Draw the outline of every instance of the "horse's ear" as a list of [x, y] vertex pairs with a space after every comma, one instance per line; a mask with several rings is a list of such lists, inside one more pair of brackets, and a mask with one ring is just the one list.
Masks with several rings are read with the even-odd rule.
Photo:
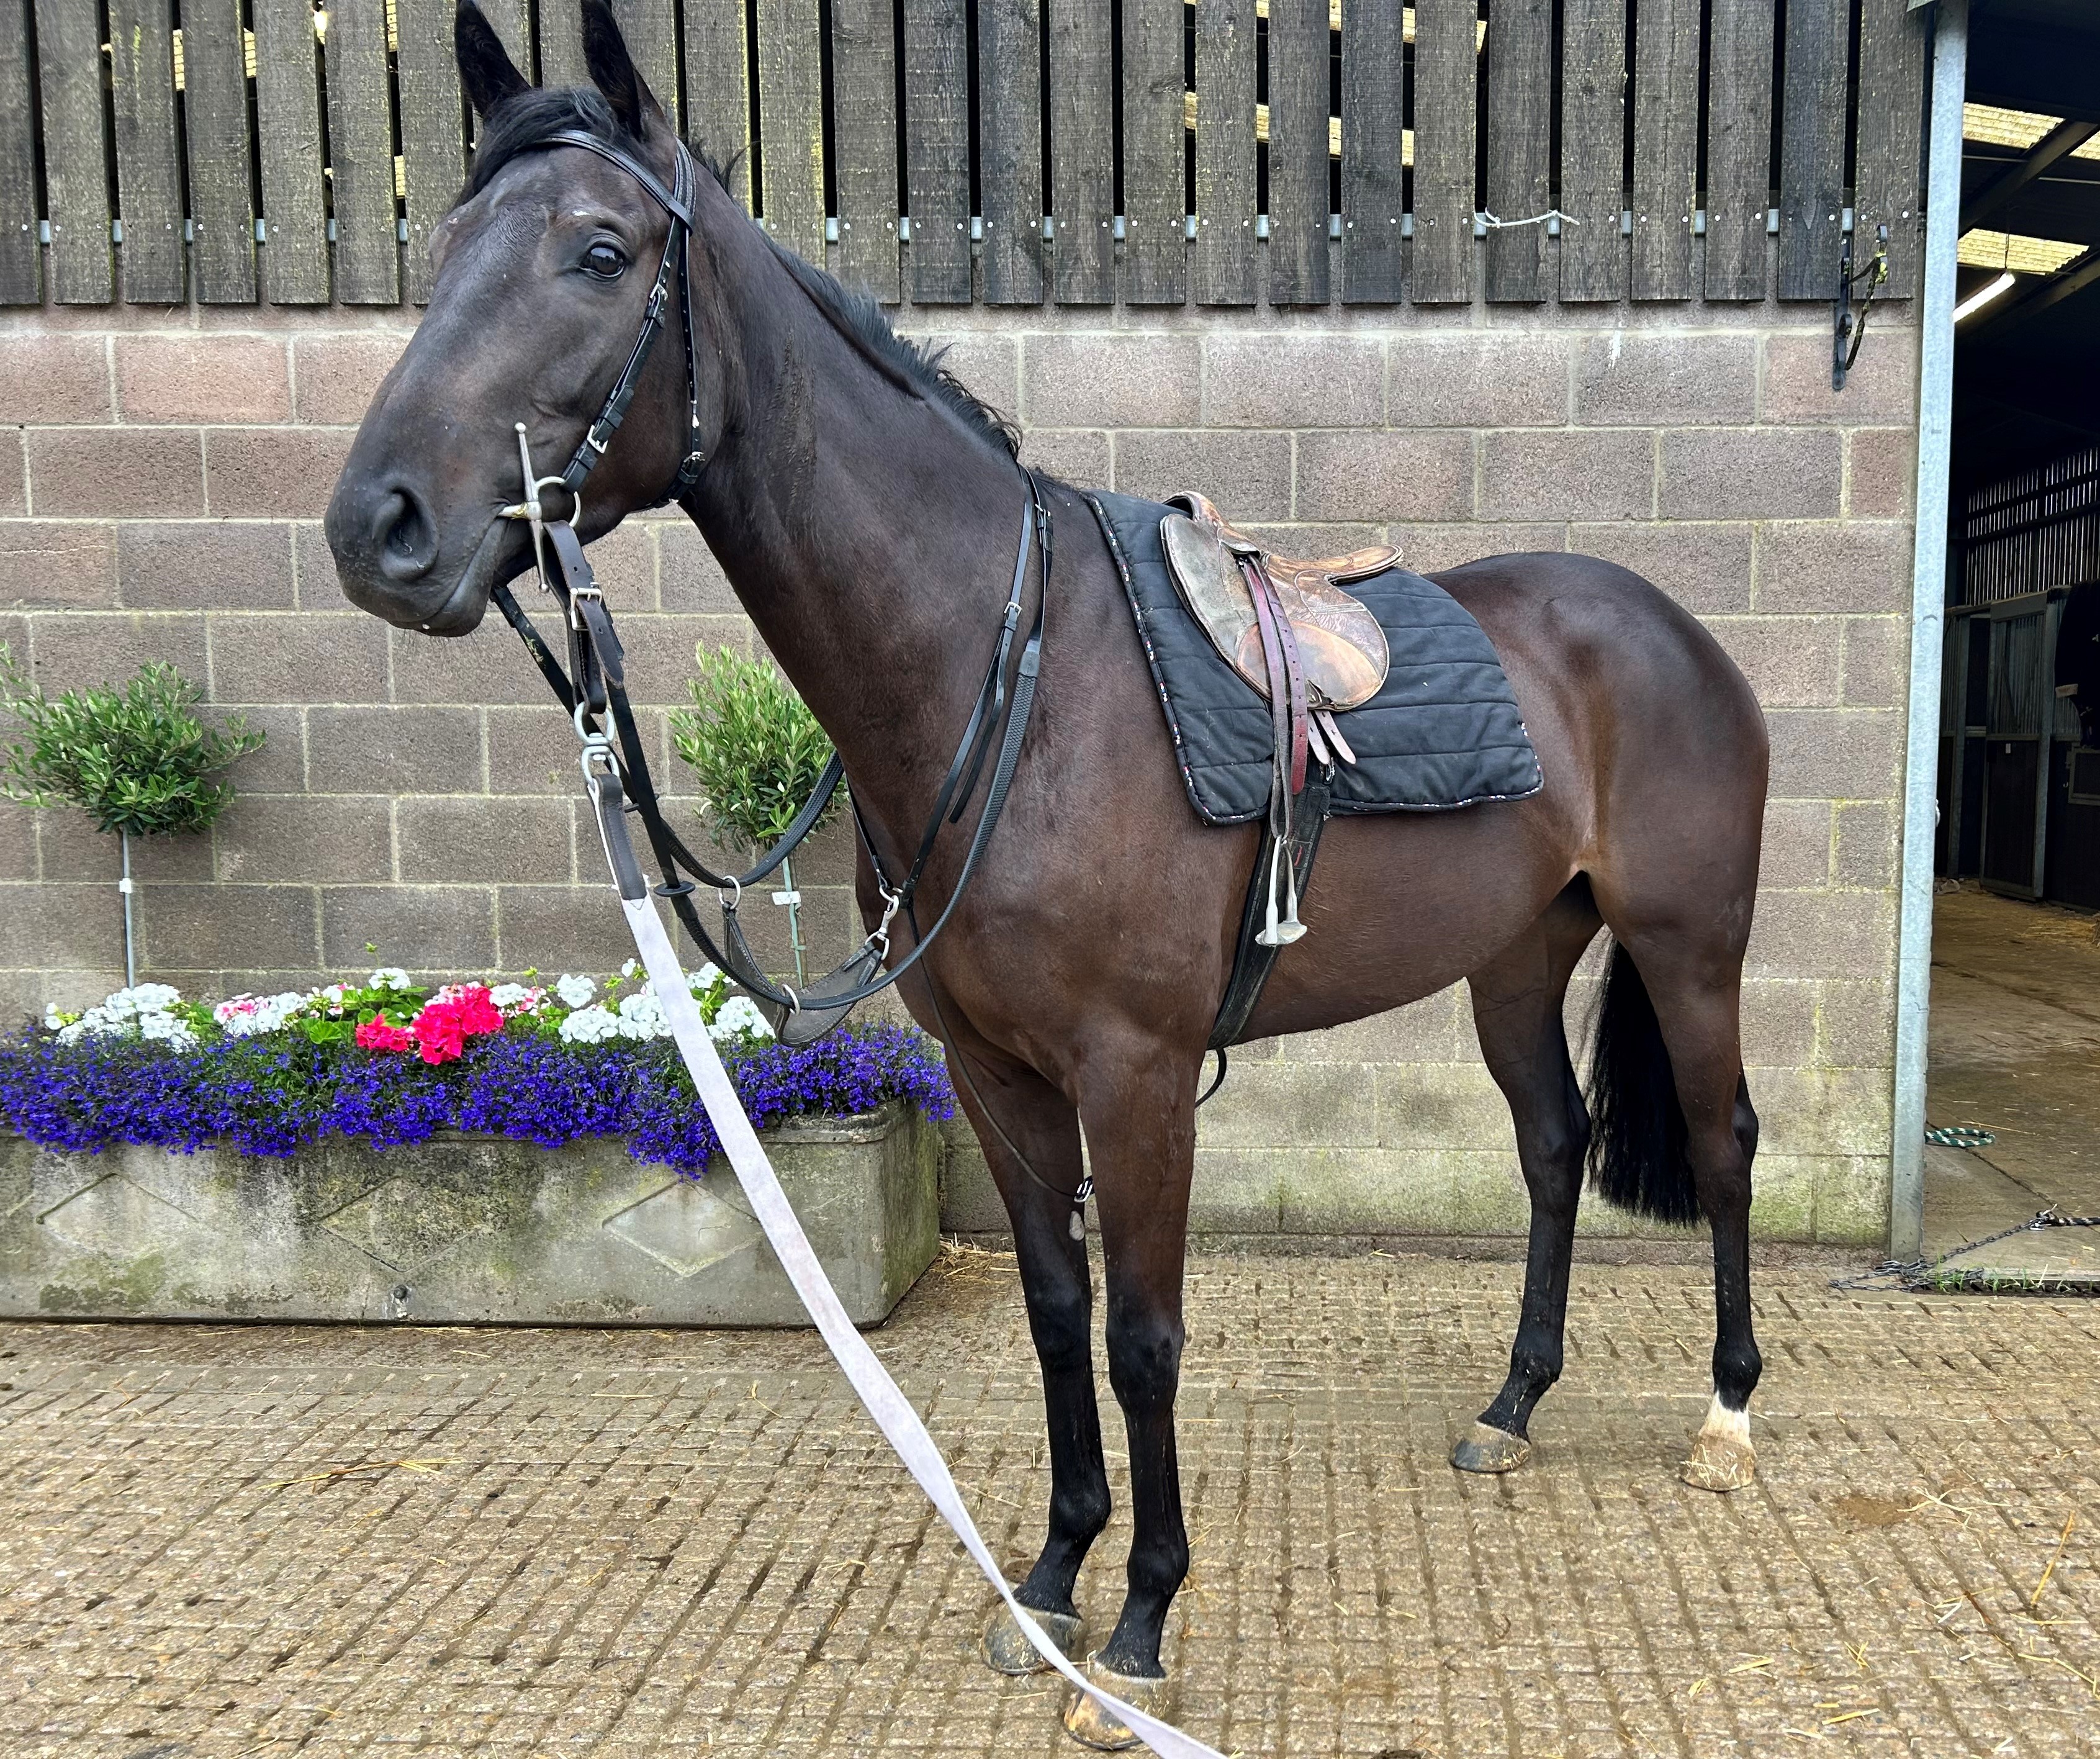
[[456, 57], [465, 90], [477, 115], [486, 120], [502, 102], [530, 88], [529, 83], [514, 66], [501, 40], [474, 0], [458, 0], [454, 32]]
[[650, 116], [661, 113], [658, 104], [634, 64], [608, 0], [583, 0], [581, 9], [583, 46], [586, 66], [595, 85], [607, 100], [621, 125], [638, 139], [646, 135]]

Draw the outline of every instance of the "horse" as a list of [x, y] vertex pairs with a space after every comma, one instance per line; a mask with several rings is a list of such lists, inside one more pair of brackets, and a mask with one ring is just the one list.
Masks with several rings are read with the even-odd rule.
[[[1491, 638], [1521, 709], [1546, 783], [1533, 797], [1449, 812], [1335, 819], [1301, 908], [1309, 934], [1280, 954], [1243, 1039], [1312, 1032], [1397, 1007], [1466, 979], [1485, 1059], [1509, 1107], [1531, 1209], [1524, 1293], [1507, 1379], [1452, 1456], [1460, 1470], [1498, 1473], [1524, 1464], [1532, 1410], [1560, 1373], [1573, 1236], [1586, 1171], [1604, 1199], [1666, 1221], [1711, 1227], [1716, 1316], [1710, 1404], [1682, 1475], [1718, 1492], [1753, 1480], [1748, 1404], [1762, 1368], [1751, 1317], [1747, 1224], [1758, 1132], [1739, 1046], [1740, 983], [1756, 887], [1769, 750], [1762, 717], [1745, 680], [1701, 624], [1652, 584], [1605, 561], [1557, 553], [1493, 556], [1432, 576]], [[1146, 1709], [1167, 1702], [1162, 1628], [1189, 1564], [1174, 1428], [1199, 1070], [1231, 966], [1260, 828], [1208, 828], [1191, 812], [1118, 571], [1079, 490], [1040, 480], [1057, 543], [1027, 583], [1048, 617], [1035, 709], [997, 831], [946, 931], [898, 983], [910, 1014], [938, 1038], [1008, 1214], [1047, 1412], [1050, 1478], [1046, 1536], [1017, 1596], [1068, 1646], [1082, 1630], [1074, 1580], [1111, 1509], [1092, 1361], [1090, 1253], [1074, 1208], [1087, 1146], [1100, 1233], [1109, 1378], [1127, 1433], [1133, 1531], [1120, 1615], [1088, 1664], [1091, 1677]], [[587, 540], [671, 492], [703, 534], [767, 648], [835, 741], [868, 845], [889, 873], [901, 871], [982, 683], [1028, 497], [1015, 430], [893, 331], [879, 308], [768, 239], [710, 166], [693, 178], [684, 336], [675, 310], [573, 517]], [[431, 242], [435, 286], [421, 326], [374, 396], [333, 493], [325, 528], [346, 595], [398, 627], [456, 637], [476, 627], [495, 589], [532, 565], [532, 536], [515, 519], [520, 423], [535, 457], [570, 456], [623, 367], [672, 223], [635, 175], [549, 133], [566, 129], [615, 144], [670, 188], [685, 147], [637, 69], [604, 0], [585, 0], [587, 88], [532, 87], [471, 0], [461, 0], [454, 35], [464, 89], [483, 124], [470, 179]], [[1572, 973], [1601, 930], [1611, 944], [1588, 1097], [1573, 1066], [1563, 1008]], [[1083, 1693], [1072, 1695], [1065, 1726], [1095, 1746], [1129, 1745], [1128, 1730]], [[986, 1629], [986, 1659], [1014, 1673], [1032, 1660], [1003, 1611]], [[964, 860], [954, 835], [936, 843], [924, 893], [946, 899]], [[871, 930], [883, 904], [863, 846], [856, 897]]]

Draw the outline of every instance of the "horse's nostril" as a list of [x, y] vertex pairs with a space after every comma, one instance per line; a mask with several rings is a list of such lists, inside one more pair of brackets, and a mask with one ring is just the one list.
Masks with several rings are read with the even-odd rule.
[[435, 522], [423, 497], [408, 484], [399, 484], [384, 493], [375, 506], [371, 529], [381, 570], [391, 580], [403, 583], [419, 578], [431, 570], [438, 555], [438, 538]]

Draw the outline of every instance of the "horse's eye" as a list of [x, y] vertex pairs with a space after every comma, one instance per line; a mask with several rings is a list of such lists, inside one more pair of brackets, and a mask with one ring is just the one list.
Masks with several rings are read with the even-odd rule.
[[607, 242], [600, 241], [592, 245], [585, 253], [582, 266], [587, 272], [595, 277], [609, 281], [618, 278], [628, 266], [629, 259], [619, 248]]

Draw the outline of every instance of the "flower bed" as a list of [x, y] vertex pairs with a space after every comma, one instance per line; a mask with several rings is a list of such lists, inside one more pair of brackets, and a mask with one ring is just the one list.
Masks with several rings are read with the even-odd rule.
[[[205, 1005], [143, 984], [0, 1048], [0, 1311], [16, 1314], [775, 1324], [802, 1323], [799, 1306], [717, 1151], [719, 1142], [646, 986], [620, 978], [421, 989], [384, 970], [364, 983]], [[849, 1029], [799, 1050], [772, 1041], [761, 1017], [708, 970], [694, 981], [704, 1019], [841, 1297], [862, 1324], [880, 1320], [929, 1262], [938, 1240], [938, 1119], [954, 1109], [938, 1045], [911, 1029], [884, 1023]]]
[[[84, 1014], [49, 1014], [44, 1031], [0, 1049], [0, 1120], [33, 1143], [69, 1153], [139, 1144], [191, 1152], [214, 1142], [242, 1154], [282, 1157], [332, 1136], [384, 1148], [425, 1142], [439, 1130], [467, 1131], [552, 1148], [589, 1137], [620, 1137], [635, 1157], [697, 1173], [718, 1151], [719, 1139], [681, 1063], [657, 997], [633, 983], [632, 967], [606, 983], [567, 975], [550, 986], [457, 984], [426, 992], [396, 971], [377, 970], [366, 983], [197, 1005], [163, 984], [119, 992]], [[845, 1028], [807, 1048], [774, 1043], [759, 1010], [709, 966], [694, 978], [695, 996], [754, 1126], [812, 1116], [864, 1116], [896, 1099], [936, 1120], [952, 1116], [953, 1099], [938, 1045], [913, 1028], [884, 1024]]]

